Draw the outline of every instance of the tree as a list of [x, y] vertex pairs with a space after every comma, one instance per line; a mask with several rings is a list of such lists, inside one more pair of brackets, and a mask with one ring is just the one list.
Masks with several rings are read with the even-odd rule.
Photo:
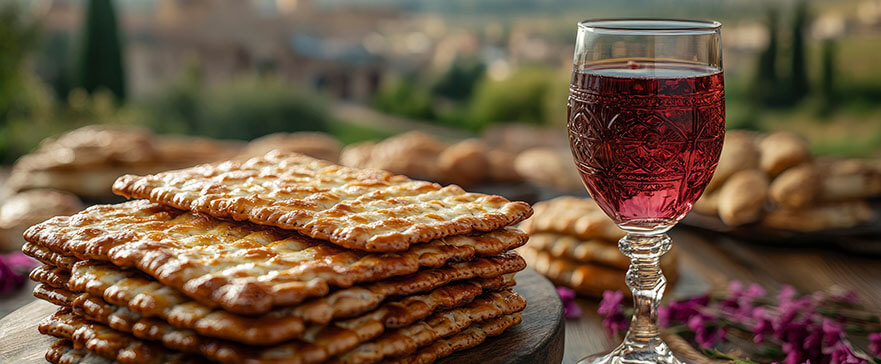
[[450, 66], [435, 82], [432, 88], [434, 94], [448, 98], [452, 100], [463, 100], [468, 99], [472, 95], [474, 87], [483, 75], [485, 70], [485, 65], [477, 59], [456, 59]]
[[791, 81], [791, 93], [792, 101], [798, 101], [806, 95], [808, 90], [808, 86], [805, 53], [805, 36], [807, 21], [808, 21], [807, 6], [805, 1], [801, 0], [796, 7], [792, 31], [792, 36]]
[[110, 90], [118, 100], [124, 100], [126, 95], [125, 88], [125, 77], [122, 59], [122, 47], [118, 31], [115, 11], [112, 0], [88, 0], [85, 10], [85, 21], [81, 36], [81, 42], [79, 52], [75, 86], [80, 87], [90, 92], [103, 88]]
[[834, 107], [835, 99], [835, 84], [834, 84], [836, 68], [836, 43], [834, 39], [825, 39], [822, 44], [822, 61], [821, 78], [820, 91], [822, 99], [822, 107], [821, 112], [828, 113]]
[[12, 109], [19, 99], [22, 89], [22, 81], [23, 72], [22, 68], [27, 52], [37, 39], [37, 30], [35, 26], [26, 22], [27, 17], [23, 13], [19, 5], [13, 1], [5, 4], [0, 4], [0, 126], [5, 123]]
[[753, 96], [755, 101], [761, 104], [767, 104], [772, 103], [776, 90], [778, 79], [776, 70], [778, 41], [778, 12], [774, 9], [769, 9], [767, 16], [768, 42], [764, 50], [760, 53], [756, 73], [756, 78], [753, 87]]

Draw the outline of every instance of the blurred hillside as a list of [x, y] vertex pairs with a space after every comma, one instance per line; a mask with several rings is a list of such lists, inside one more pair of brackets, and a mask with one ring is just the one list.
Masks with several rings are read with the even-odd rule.
[[[427, 124], [474, 132], [498, 122], [525, 122], [563, 129], [576, 21], [591, 17], [669, 17], [706, 18], [722, 20], [729, 128], [797, 131], [809, 137], [817, 152], [854, 156], [881, 155], [881, 69], [881, 0], [812, 1], [704, 0], [657, 1], [485, 0], [428, 1], [424, 0], [247, 0], [50, 0], [28, 1], [2, 0], [0, 6], [0, 158], [8, 164], [45, 137], [88, 123], [115, 123], [145, 125], [157, 131], [247, 140], [276, 131], [321, 130], [337, 134], [346, 142], [383, 137], [407, 127]], [[119, 53], [120, 67], [99, 63]], [[119, 82], [100, 78], [118, 73]], [[88, 53], [91, 43], [105, 44]], [[119, 44], [118, 52], [100, 53]]]

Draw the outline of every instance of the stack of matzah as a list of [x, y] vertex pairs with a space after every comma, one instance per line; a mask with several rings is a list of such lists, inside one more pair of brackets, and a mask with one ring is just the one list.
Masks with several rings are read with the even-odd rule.
[[[535, 204], [535, 215], [521, 224], [521, 228], [531, 235], [528, 245], [518, 249], [533, 268], [547, 277], [556, 284], [568, 287], [580, 294], [595, 297], [601, 297], [604, 290], [618, 290], [631, 294], [625, 283], [625, 274], [631, 261], [619, 251], [617, 243], [625, 234], [599, 207], [592, 199], [565, 196]], [[670, 286], [678, 278], [675, 249], [662, 256], [661, 265]]]
[[247, 363], [318, 363], [427, 362], [473, 346], [520, 322], [525, 300], [513, 290], [513, 274], [526, 266], [514, 250], [525, 243], [528, 235], [510, 226], [532, 215], [529, 205], [495, 196], [468, 193], [455, 186], [443, 187], [380, 171], [346, 168], [300, 155], [271, 152], [263, 157], [201, 166], [144, 177], [123, 176], [113, 185], [116, 194], [141, 199], [114, 205], [96, 205], [70, 217], [56, 217], [27, 230], [25, 252], [46, 264], [33, 272], [32, 279], [41, 282], [34, 295], [63, 307], [40, 323], [40, 332], [60, 338], [45, 356], [53, 363], [109, 362], [134, 363], [198, 362]]

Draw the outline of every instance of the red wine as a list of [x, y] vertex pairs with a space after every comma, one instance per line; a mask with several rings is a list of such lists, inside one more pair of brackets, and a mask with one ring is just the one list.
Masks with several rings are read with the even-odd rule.
[[568, 126], [571, 150], [585, 185], [600, 207], [622, 227], [632, 231], [662, 231], [670, 228], [689, 212], [715, 171], [724, 138], [725, 121], [723, 73], [718, 68], [687, 63], [627, 61], [603, 64], [576, 69], [573, 75], [568, 102]]

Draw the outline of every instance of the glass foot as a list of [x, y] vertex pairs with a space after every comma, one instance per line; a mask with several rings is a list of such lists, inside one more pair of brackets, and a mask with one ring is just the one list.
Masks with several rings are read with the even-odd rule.
[[577, 362], [579, 364], [647, 364], [652, 363], [683, 364], [684, 362], [677, 359], [669, 348], [660, 338], [656, 339], [644, 344], [638, 344], [626, 341], [611, 352], [606, 354], [598, 354], [586, 357]]

